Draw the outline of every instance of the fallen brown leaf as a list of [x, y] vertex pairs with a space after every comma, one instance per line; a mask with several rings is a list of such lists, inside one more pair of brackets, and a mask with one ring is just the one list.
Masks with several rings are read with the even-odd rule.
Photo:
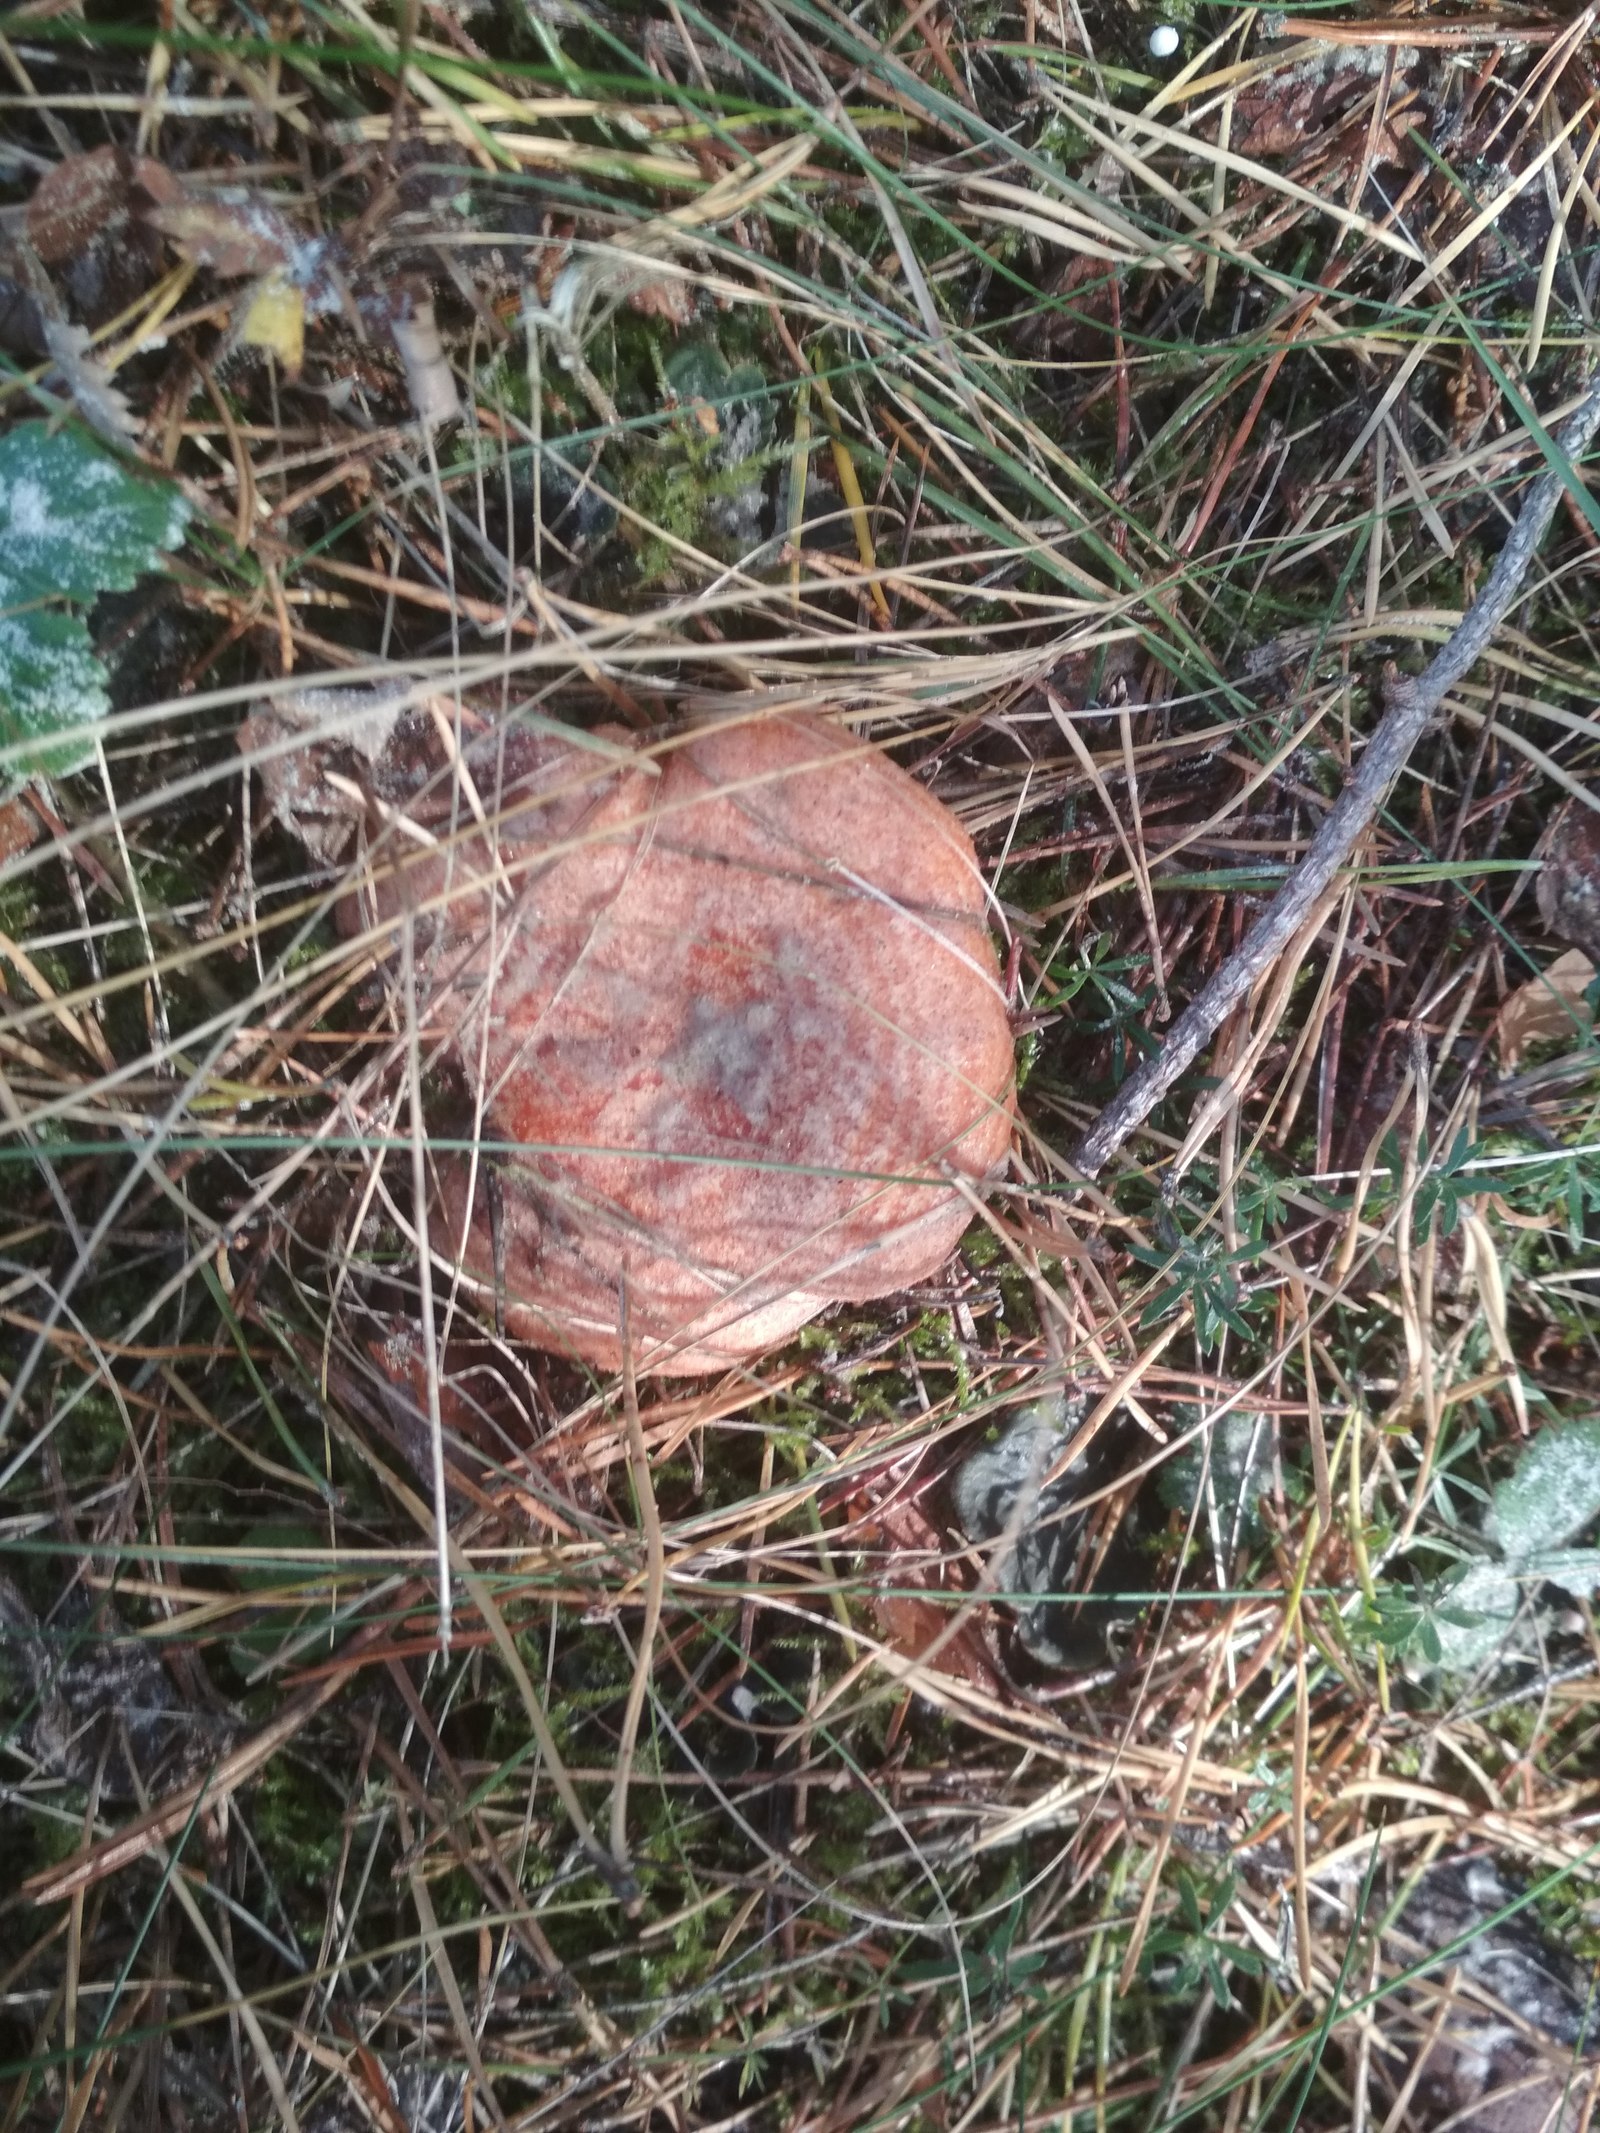
[[227, 279], [267, 275], [285, 270], [294, 259], [301, 241], [285, 216], [262, 197], [240, 188], [210, 196], [175, 196], [150, 211], [147, 220], [173, 243], [184, 256]]
[[0, 803], [0, 865], [30, 848], [40, 835], [41, 824], [24, 797], [15, 796]]
[[1503, 1003], [1495, 1027], [1502, 1068], [1511, 1072], [1534, 1043], [1572, 1041], [1592, 1027], [1593, 1017], [1583, 998], [1596, 976], [1595, 964], [1581, 950], [1569, 949], [1556, 959], [1543, 974], [1516, 988]]
[[149, 158], [135, 158], [116, 146], [105, 146], [84, 154], [69, 156], [42, 177], [28, 202], [25, 225], [28, 239], [41, 263], [52, 267], [77, 257], [106, 227], [126, 217], [135, 188], [155, 201], [176, 200], [181, 192], [177, 182], [161, 164]]
[[[1343, 114], [1376, 88], [1386, 54], [1380, 46], [1354, 52], [1320, 53], [1244, 86], [1236, 96], [1231, 146], [1237, 153], [1251, 157], [1283, 155], [1332, 138]], [[1404, 124], [1395, 107], [1409, 99], [1399, 78], [1374, 145], [1375, 161], [1396, 162], [1403, 159]], [[1415, 52], [1397, 55], [1399, 63], [1415, 62]]]

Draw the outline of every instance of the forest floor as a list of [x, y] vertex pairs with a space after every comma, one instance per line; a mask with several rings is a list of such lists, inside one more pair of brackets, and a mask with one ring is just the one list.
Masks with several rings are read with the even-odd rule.
[[[29, 0], [0, 14], [0, 1150], [16, 1205], [0, 1210], [0, 2128], [769, 2128], [775, 2133], [1578, 2126], [1590, 2106], [1588, 1966], [1600, 1953], [1600, 1049], [1600, 484], [1557, 443], [1600, 355], [1600, 54], [1592, 8], [1383, 13], [1080, 0], [487, 0], [172, 0], [136, 10]], [[939, 1273], [711, 1376], [621, 1381], [470, 1325], [452, 1346], [419, 1279], [412, 1180], [446, 1142], [395, 969], [340, 935], [327, 859], [286, 833], [261, 703], [418, 676], [473, 715], [629, 727], [648, 750], [707, 712], [782, 704], [841, 720], [937, 794], [975, 840], [1009, 990], [1020, 1083], [1012, 1163]], [[1090, 1182], [1072, 1151], [1296, 873], [1404, 682], [1452, 639], [1546, 471], [1555, 513], [1482, 657], [1449, 688], [1377, 815], [1191, 1065]], [[442, 1586], [426, 1436], [439, 1422], [452, 1518]]]

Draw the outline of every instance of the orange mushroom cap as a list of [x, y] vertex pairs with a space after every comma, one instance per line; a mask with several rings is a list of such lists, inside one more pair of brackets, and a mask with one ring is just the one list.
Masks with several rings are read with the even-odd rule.
[[468, 752], [471, 785], [496, 833], [479, 830], [460, 789], [404, 809], [340, 911], [347, 932], [410, 913], [427, 921], [417, 962], [430, 1027], [445, 1029], [480, 1101], [484, 1152], [439, 1160], [431, 1244], [502, 1310], [513, 1336], [608, 1367], [620, 1363], [619, 1296], [626, 1280], [636, 1367], [679, 1374], [714, 1369], [785, 1339], [830, 1302], [878, 1297], [930, 1275], [951, 1251], [971, 1214], [955, 1178], [982, 1182], [1006, 1157], [1013, 1116], [1013, 1046], [973, 846], [953, 814], [868, 743], [812, 716], [714, 724], [635, 764], [553, 734], [507, 727]]

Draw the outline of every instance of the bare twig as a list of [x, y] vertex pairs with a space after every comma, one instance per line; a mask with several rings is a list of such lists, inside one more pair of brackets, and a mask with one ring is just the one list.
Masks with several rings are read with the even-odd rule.
[[[1567, 481], [1562, 468], [1552, 463], [1534, 484], [1477, 599], [1421, 676], [1389, 685], [1386, 708], [1350, 781], [1333, 806], [1299, 865], [1246, 938], [1201, 990], [1173, 1027], [1161, 1051], [1137, 1068], [1073, 1153], [1074, 1166], [1092, 1180], [1191, 1064], [1230, 1011], [1246, 997], [1288, 945], [1363, 835], [1446, 694], [1476, 663], [1517, 597]], [[1580, 458], [1600, 425], [1600, 375], [1555, 439], [1558, 456], [1570, 466]]]

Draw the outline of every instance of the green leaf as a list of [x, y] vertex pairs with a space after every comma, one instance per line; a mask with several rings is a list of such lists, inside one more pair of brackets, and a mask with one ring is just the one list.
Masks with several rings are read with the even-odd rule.
[[1531, 1575], [1541, 1578], [1573, 1595], [1591, 1595], [1600, 1590], [1600, 1548], [1569, 1548], [1544, 1552], [1529, 1560], [1525, 1567]]
[[175, 485], [135, 475], [82, 431], [70, 428], [52, 432], [45, 422], [27, 422], [0, 436], [0, 605], [59, 595], [87, 604], [105, 590], [127, 590], [182, 538], [189, 506]]
[[1445, 1602], [1432, 1617], [1442, 1666], [1448, 1673], [1472, 1674], [1499, 1653], [1511, 1631], [1522, 1597], [1517, 1581], [1494, 1563], [1472, 1564], [1460, 1578], [1445, 1589]]
[[87, 753], [81, 739], [58, 740], [56, 736], [105, 717], [109, 709], [104, 668], [95, 655], [86, 625], [78, 615], [57, 610], [43, 610], [0, 616], [0, 741], [11, 747], [29, 744], [11, 766], [22, 775], [63, 776], [83, 766]]
[[67, 774], [92, 758], [92, 750], [75, 731], [107, 715], [106, 677], [82, 618], [51, 603], [63, 600], [88, 605], [104, 591], [129, 589], [181, 540], [190, 509], [177, 487], [133, 472], [84, 432], [28, 421], [0, 436], [0, 741], [13, 771], [23, 777]]
[[1600, 1515], [1600, 1418], [1545, 1429], [1524, 1450], [1514, 1473], [1494, 1489], [1487, 1529], [1509, 1564], [1524, 1564], [1541, 1551], [1563, 1548]]

